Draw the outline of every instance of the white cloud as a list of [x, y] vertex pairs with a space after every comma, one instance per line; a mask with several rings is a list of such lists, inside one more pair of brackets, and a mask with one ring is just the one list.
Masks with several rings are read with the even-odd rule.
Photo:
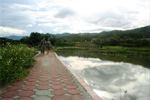
[[32, 27], [34, 25], [29, 24], [25, 27]]
[[58, 32], [58, 30], [62, 30], [62, 28], [61, 27], [57, 27], [53, 29], [55, 30], [53, 31]]
[[49, 23], [46, 23], [42, 24], [38, 24], [38, 26], [55, 26], [57, 24]]
[[[18, 29], [27, 31], [29, 33], [28, 35], [32, 32], [40, 29], [44, 33], [49, 32], [54, 33], [59, 32], [57, 33], [66, 32], [77, 32], [75, 33], [84, 32], [98, 32], [117, 29], [123, 29], [121, 30], [136, 28], [144, 26], [149, 25], [149, 13], [150, 5], [149, 0], [112, 0], [59, 0], [43, 0], [45, 1], [39, 0], [28, 0], [25, 2], [21, 2], [18, 0], [12, 1], [7, 0], [3, 1], [0, 7], [2, 10], [1, 15], [2, 13], [0, 25], [3, 27], [10, 27], [14, 29]], [[33, 28], [28, 28], [31, 27]]]
[[41, 30], [37, 30], [37, 32], [42, 33], [44, 32]]
[[63, 8], [59, 10], [58, 13], [56, 13], [55, 17], [60, 18], [64, 18], [70, 16], [74, 16], [76, 12], [73, 10], [69, 8]]
[[29, 9], [27, 10], [32, 9], [34, 8], [30, 5], [20, 4], [13, 4], [11, 7], [11, 8], [16, 9], [24, 9], [22, 10]]
[[[17, 29], [8, 27], [4, 27], [0, 26], [0, 34], [3, 34], [7, 33], [11, 34], [10, 33], [22, 35], [20, 34], [25, 33], [27, 32], [24, 30]], [[8, 34], [6, 34], [6, 35], [7, 35]]]

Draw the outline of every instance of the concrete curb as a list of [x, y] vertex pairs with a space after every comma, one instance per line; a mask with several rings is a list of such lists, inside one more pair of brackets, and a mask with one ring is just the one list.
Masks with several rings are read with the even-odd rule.
[[40, 51], [34, 51], [39, 53], [37, 54], [32, 58], [36, 58], [40, 53]]
[[84, 80], [81, 80], [83, 79], [79, 76], [73, 71], [72, 70], [72, 69], [65, 64], [57, 55], [54, 51], [54, 53], [55, 55], [58, 60], [69, 70], [78, 81], [85, 89], [90, 95], [94, 100], [104, 100], [98, 96], [90, 87], [89, 85], [84, 82]]

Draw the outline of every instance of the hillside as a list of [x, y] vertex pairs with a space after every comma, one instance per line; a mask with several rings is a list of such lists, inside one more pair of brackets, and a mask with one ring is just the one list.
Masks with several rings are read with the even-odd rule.
[[[91, 40], [93, 38], [100, 38], [104, 39], [114, 37], [118, 37], [123, 38], [123, 37], [138, 38], [138, 39], [145, 38], [150, 38], [150, 25], [148, 26], [142, 27], [130, 30], [123, 31], [121, 30], [105, 31], [98, 33], [77, 33], [79, 34], [72, 33], [68, 33], [56, 34], [52, 34], [57, 37], [57, 39], [67, 38], [74, 39], [72, 38], [77, 38], [83, 40]], [[1, 38], [6, 38], [15, 40], [19, 40], [25, 36], [20, 36], [12, 35], [7, 37], [3, 37]]]
[[15, 40], [19, 40], [25, 36], [20, 36], [12, 35], [7, 37], [3, 37], [1, 38], [6, 38]]
[[150, 38], [150, 25], [148, 26], [143, 27], [130, 30], [122, 31], [120, 30], [106, 31], [99, 33], [80, 33], [76, 34], [66, 33], [60, 34], [56, 34], [56, 36], [58, 39], [61, 38], [75, 38], [84, 39], [82, 40], [86, 39], [89, 40], [87, 39], [98, 38], [108, 38], [116, 36], [121, 38], [125, 37], [136, 38], [142, 39], [140, 38]]

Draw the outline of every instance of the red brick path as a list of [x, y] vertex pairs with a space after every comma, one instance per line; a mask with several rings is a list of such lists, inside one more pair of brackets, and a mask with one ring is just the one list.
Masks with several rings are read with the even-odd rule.
[[[21, 80], [17, 82], [12, 84], [8, 87], [7, 88], [0, 91], [0, 100], [47, 100], [49, 97], [49, 100], [93, 100], [93, 98], [85, 90], [73, 76], [64, 66], [57, 58], [54, 53], [49, 53], [51, 54], [40, 54], [40, 55], [36, 57], [37, 62], [35, 63], [34, 67], [30, 68], [30, 73], [28, 77]], [[96, 100], [100, 100], [102, 99], [98, 99]]]

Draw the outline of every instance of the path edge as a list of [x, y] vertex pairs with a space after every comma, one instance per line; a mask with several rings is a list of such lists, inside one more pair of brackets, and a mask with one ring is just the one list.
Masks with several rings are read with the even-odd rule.
[[85, 83], [83, 79], [78, 75], [68, 66], [58, 57], [58, 56], [54, 51], [54, 53], [56, 57], [68, 70], [68, 72], [69, 70], [72, 74], [78, 81], [85, 89], [90, 95], [94, 100], [104, 100], [98, 96], [91, 88], [87, 83]]
[[36, 58], [40, 53], [40, 51], [35, 51], [33, 52], [38, 52], [38, 54], [37, 54], [32, 58]]

